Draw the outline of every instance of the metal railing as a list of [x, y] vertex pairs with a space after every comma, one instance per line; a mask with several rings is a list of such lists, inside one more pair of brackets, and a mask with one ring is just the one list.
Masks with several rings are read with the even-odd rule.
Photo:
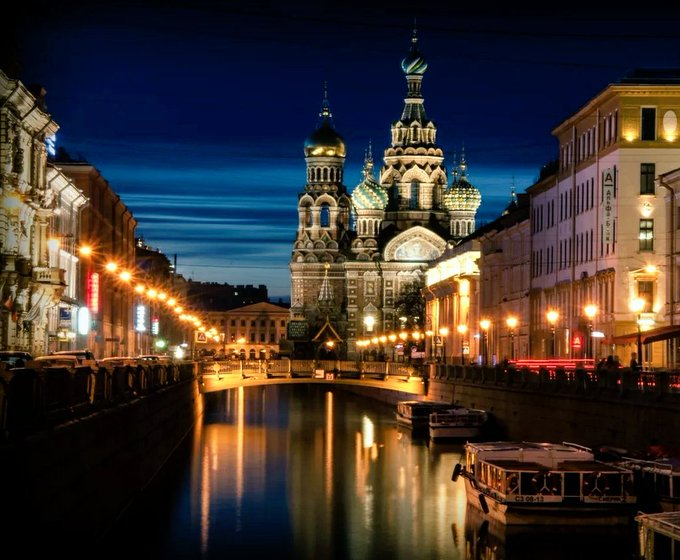
[[40, 430], [55, 426], [64, 422], [84, 417], [96, 411], [148, 395], [165, 387], [195, 378], [197, 372], [195, 362], [186, 362], [178, 364], [163, 364], [105, 367], [80, 366], [73, 368], [60, 367], [30, 368], [19, 368], [0, 371], [0, 442], [22, 437]]

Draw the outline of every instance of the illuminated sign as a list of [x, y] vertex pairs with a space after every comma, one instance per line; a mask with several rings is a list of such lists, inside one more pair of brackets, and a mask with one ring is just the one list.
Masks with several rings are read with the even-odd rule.
[[77, 327], [78, 333], [82, 335], [86, 335], [89, 333], [90, 325], [90, 313], [87, 307], [82, 307], [78, 309], [77, 316]]
[[137, 305], [135, 317], [136, 317], [135, 326], [135, 330], [138, 332], [146, 332], [146, 307], [143, 305]]
[[89, 274], [87, 282], [87, 304], [92, 314], [97, 314], [99, 311], [99, 290], [100, 292], [99, 273], [93, 272]]
[[152, 335], [158, 335], [159, 333], [159, 318], [157, 317], [153, 317], [151, 323], [151, 331]]
[[197, 331], [195, 333], [195, 342], [200, 343], [207, 343], [207, 336], [205, 332]]
[[615, 188], [614, 171], [610, 168], [606, 168], [603, 173], [603, 181], [602, 185], [603, 189], [603, 229], [603, 239], [604, 243], [613, 243], [613, 226], [615, 217], [614, 206], [614, 198]]

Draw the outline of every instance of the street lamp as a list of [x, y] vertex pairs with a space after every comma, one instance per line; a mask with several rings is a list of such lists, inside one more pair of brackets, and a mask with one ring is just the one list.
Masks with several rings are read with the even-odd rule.
[[427, 337], [428, 337], [430, 342], [429, 353], [430, 361], [432, 361], [433, 353], [433, 338], [434, 332], [431, 330], [427, 330], [425, 333]]
[[559, 317], [559, 312], [554, 309], [550, 309], [546, 314], [546, 318], [550, 324], [551, 330], [551, 357], [555, 358], [555, 325]]
[[506, 323], [509, 329], [510, 339], [510, 359], [513, 360], [515, 359], [515, 349], [514, 345], [515, 329], [519, 320], [514, 316], [510, 316], [506, 319]]
[[491, 323], [489, 319], [482, 319], [480, 322], [480, 326], [482, 330], [483, 336], [483, 365], [488, 365], [488, 331], [490, 327]]
[[645, 300], [639, 297], [631, 300], [629, 306], [632, 312], [637, 314], [637, 356], [638, 364], [642, 364], [642, 352], [641, 331], [641, 327], [640, 323], [641, 319], [641, 313], [645, 306]]
[[395, 349], [397, 337], [397, 335], [393, 333], [387, 336], [392, 345], [392, 362], [396, 361], [395, 360]]
[[449, 333], [449, 329], [446, 327], [442, 327], [439, 329], [439, 333], [442, 338], [442, 343], [443, 355], [442, 360], [445, 365], [446, 363], [446, 337], [447, 337]]
[[366, 315], [363, 320], [364, 326], [365, 326], [365, 330], [364, 334], [370, 333], [374, 330], [373, 329], [375, 323], [375, 319], [376, 318], [371, 315]]
[[463, 324], [457, 325], [457, 330], [460, 336], [461, 350], [461, 364], [465, 366], [465, 354], [464, 350], [465, 346], [465, 337], [467, 330], [467, 325]]
[[598, 310], [597, 306], [593, 304], [589, 304], [584, 307], [585, 316], [586, 315], [589, 321], [588, 326], [588, 332], [587, 353], [586, 358], [594, 358], [593, 345], [592, 334], [593, 336], [593, 320]]

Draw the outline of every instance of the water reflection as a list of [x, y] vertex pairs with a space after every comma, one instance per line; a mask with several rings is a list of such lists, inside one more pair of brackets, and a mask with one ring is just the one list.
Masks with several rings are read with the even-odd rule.
[[536, 532], [521, 536], [490, 526], [467, 509], [463, 478], [451, 482], [451, 473], [462, 452], [461, 444], [429, 444], [427, 437], [397, 427], [392, 406], [315, 386], [297, 385], [233, 390], [206, 396], [205, 417], [136, 507], [115, 527], [102, 548], [116, 557], [129, 556], [130, 549], [155, 558], [190, 558], [363, 559], [426, 559], [627, 558], [623, 549], [600, 532], [592, 536], [595, 542], [606, 542], [612, 554], [596, 556], [578, 555], [560, 556], [563, 547], [553, 536], [544, 539]]

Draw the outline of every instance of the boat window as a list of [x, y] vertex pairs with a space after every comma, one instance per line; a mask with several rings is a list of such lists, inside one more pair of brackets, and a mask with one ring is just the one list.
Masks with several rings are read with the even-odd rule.
[[534, 479], [536, 473], [532, 472], [522, 472], [521, 475], [520, 482], [523, 495], [536, 495], [538, 492], [538, 488], [536, 487], [536, 483]]
[[677, 496], [680, 492], [679, 493], [680, 487], [680, 476], [677, 475], [672, 477], [672, 486], [670, 490], [670, 496], [673, 497]]
[[505, 494], [510, 495], [515, 494], [519, 492], [519, 474], [515, 472], [507, 473], [506, 482], [506, 489]]
[[564, 497], [581, 497], [581, 477], [580, 473], [576, 472], [577, 473], [565, 473], [564, 478]]
[[661, 474], [656, 474], [656, 490], [657, 494], [665, 496], [670, 496], [670, 478]]

